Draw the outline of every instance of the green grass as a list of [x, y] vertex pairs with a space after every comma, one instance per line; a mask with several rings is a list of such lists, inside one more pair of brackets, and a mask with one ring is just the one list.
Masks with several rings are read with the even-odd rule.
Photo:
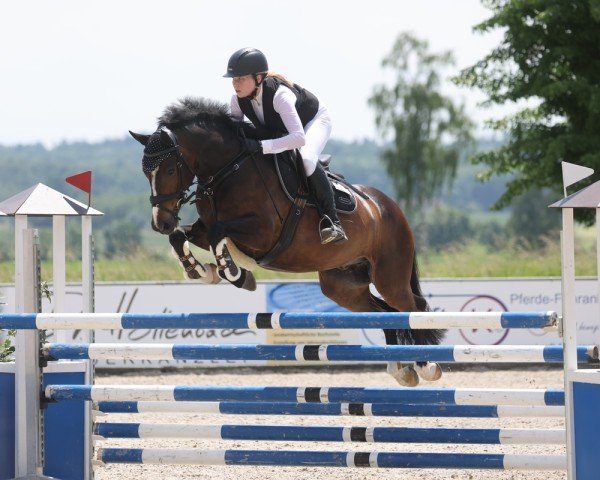
[[[418, 259], [421, 278], [505, 277], [560, 277], [560, 253], [558, 242], [550, 240], [544, 248], [532, 249], [524, 248], [514, 241], [510, 241], [501, 247], [496, 249], [474, 242], [452, 246], [438, 252], [431, 250], [419, 252]], [[182, 270], [165, 246], [152, 245], [152, 247], [130, 257], [111, 259], [100, 258], [95, 265], [96, 281], [176, 281], [183, 280]], [[576, 268], [578, 276], [596, 276], [595, 228], [579, 228], [577, 232], [576, 247]], [[254, 273], [258, 280], [283, 279], [317, 279], [316, 273], [298, 274], [288, 274], [280, 272], [273, 272], [260, 268]], [[14, 279], [14, 262], [0, 262], [0, 283], [12, 283]], [[67, 265], [67, 282], [78, 282], [81, 278], [81, 262], [69, 261]], [[50, 262], [42, 262], [42, 279], [49, 281], [53, 278]], [[193, 251], [201, 262], [213, 261], [209, 253], [197, 249]]]
[[[470, 243], [465, 245], [451, 247], [441, 252], [432, 252], [422, 255], [418, 258], [421, 277], [435, 278], [454, 277], [539, 277], [560, 276], [560, 252], [558, 246], [552, 245], [543, 249], [532, 251], [514, 246], [499, 250], [476, 243]], [[578, 275], [594, 275], [590, 268], [590, 261], [584, 261], [578, 270]]]

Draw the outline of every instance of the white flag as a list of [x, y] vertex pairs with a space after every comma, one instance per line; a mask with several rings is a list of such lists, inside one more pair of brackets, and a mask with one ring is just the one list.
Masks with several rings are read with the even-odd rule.
[[563, 184], [566, 193], [566, 187], [567, 187], [593, 174], [594, 172], [593, 168], [585, 167], [563, 161], [561, 164], [562, 168]]

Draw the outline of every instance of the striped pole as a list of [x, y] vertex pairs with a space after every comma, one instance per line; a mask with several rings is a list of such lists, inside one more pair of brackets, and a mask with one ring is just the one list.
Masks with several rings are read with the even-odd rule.
[[566, 470], [566, 457], [562, 455], [520, 455], [498, 454], [434, 453], [345, 452], [324, 451], [285, 451], [161, 449], [100, 448], [97, 452], [97, 459], [105, 464], [114, 463], [198, 465], [241, 465], [252, 466], [267, 465], [292, 466], [398, 468], [488, 469], [527, 470]]
[[[79, 344], [52, 343], [44, 345], [43, 354], [48, 360], [69, 359], [164, 360], [244, 360], [251, 361], [268, 360], [291, 361], [320, 361], [407, 362], [418, 361], [472, 363], [563, 363], [563, 347], [558, 345], [543, 346], [467, 345], [395, 345], [391, 346], [371, 345], [302, 345], [233, 344], [229, 345], [194, 344], [112, 343]], [[598, 361], [598, 346], [592, 345], [577, 347], [578, 361], [582, 363]]]
[[0, 329], [113, 329], [111, 330], [168, 328], [193, 329], [428, 329], [473, 328], [499, 329], [516, 328], [556, 328], [559, 316], [554, 312], [310, 312], [306, 313], [284, 312], [278, 313], [175, 313], [149, 314], [119, 313], [110, 314], [88, 313], [48, 313], [28, 314], [0, 313]]
[[500, 429], [378, 427], [301, 426], [289, 425], [233, 425], [229, 424], [217, 425], [160, 424], [125, 423], [95, 423], [94, 434], [106, 438], [168, 438], [191, 439], [242, 440], [277, 441], [347, 442], [402, 443], [492, 444], [517, 445], [538, 444], [565, 445], [565, 429]]
[[556, 389], [499, 389], [421, 388], [417, 389], [399, 388], [313, 387], [250, 387], [147, 385], [128, 386], [118, 385], [48, 385], [45, 390], [45, 395], [48, 400], [61, 401], [65, 400], [118, 401], [144, 401], [148, 400], [165, 401], [251, 401], [312, 403], [347, 402], [370, 403], [414, 403], [474, 405], [564, 405], [564, 391]]
[[434, 417], [504, 418], [525, 417], [564, 417], [564, 408], [560, 406], [507, 406], [407, 404], [382, 403], [378, 404], [362, 403], [322, 403], [264, 402], [204, 402], [134, 401], [132, 402], [99, 402], [96, 406], [98, 411], [106, 413], [188, 413], [221, 414], [293, 415], [344, 416]]

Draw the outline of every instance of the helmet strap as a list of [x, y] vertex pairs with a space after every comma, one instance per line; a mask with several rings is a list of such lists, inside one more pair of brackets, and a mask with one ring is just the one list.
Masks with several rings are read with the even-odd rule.
[[[251, 100], [253, 100], [258, 95], [260, 88], [266, 76], [265, 72], [260, 74], [254, 74], [253, 76], [255, 83], [255, 88], [251, 94], [247, 97], [245, 98], [249, 98]], [[259, 75], [262, 77], [259, 82]]]

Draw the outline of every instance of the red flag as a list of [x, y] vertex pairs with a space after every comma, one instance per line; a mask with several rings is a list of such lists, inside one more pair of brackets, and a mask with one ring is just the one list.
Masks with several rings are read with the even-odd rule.
[[66, 182], [88, 193], [88, 195], [91, 191], [92, 171], [88, 171], [73, 175], [66, 178]]

